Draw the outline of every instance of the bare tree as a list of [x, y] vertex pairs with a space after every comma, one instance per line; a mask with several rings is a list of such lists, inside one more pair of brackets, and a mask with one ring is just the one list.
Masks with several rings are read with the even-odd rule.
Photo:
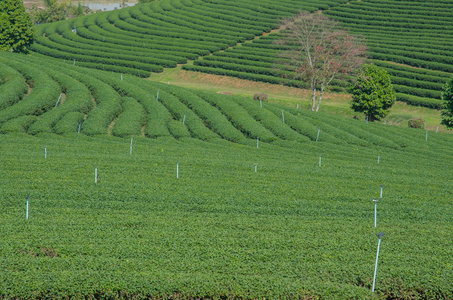
[[[308, 81], [313, 94], [312, 99], [312, 111], [318, 111], [322, 100], [323, 93], [332, 81], [335, 78], [340, 74], [350, 74], [359, 69], [365, 59], [364, 55], [366, 48], [361, 38], [356, 36], [351, 35], [346, 31], [339, 28], [339, 23], [319, 13], [300, 12], [297, 16], [282, 20], [283, 29], [281, 32], [282, 38], [276, 42], [281, 45], [285, 45], [289, 48], [280, 55], [282, 59], [281, 63], [289, 66], [295, 73], [294, 78]], [[318, 102], [316, 106], [317, 89], [319, 88], [319, 93]]]

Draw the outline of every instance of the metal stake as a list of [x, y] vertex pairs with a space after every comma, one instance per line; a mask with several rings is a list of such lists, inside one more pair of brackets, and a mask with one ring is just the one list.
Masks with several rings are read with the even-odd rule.
[[28, 221], [29, 213], [29, 198], [27, 195], [26, 200], [27, 198], [26, 205], [26, 218]]
[[374, 227], [377, 227], [377, 201], [378, 203], [379, 199], [372, 199], [374, 200], [371, 200], [375, 202], [374, 209]]
[[373, 279], [372, 292], [374, 292], [375, 288], [376, 273], [377, 271], [378, 259], [380, 247], [381, 237], [384, 236], [384, 233], [378, 233], [378, 241], [377, 252], [375, 266], [374, 275]]
[[62, 94], [61, 92], [60, 95], [56, 103], [55, 108], [57, 107], [61, 98]]

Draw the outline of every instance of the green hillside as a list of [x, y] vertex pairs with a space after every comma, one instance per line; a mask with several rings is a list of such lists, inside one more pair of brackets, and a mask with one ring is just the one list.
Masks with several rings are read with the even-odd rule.
[[[442, 86], [453, 72], [452, 61], [452, 22], [453, 7], [450, 0], [432, 2], [422, 1], [379, 1], [375, 0], [359, 1], [299, 1], [295, 0], [275, 1], [257, 1], [162, 0], [155, 2], [55, 23], [38, 26], [38, 38], [33, 48], [35, 52], [87, 67], [131, 74], [141, 77], [148, 77], [151, 72], [162, 72], [163, 68], [173, 68], [180, 64], [187, 70], [237, 77], [246, 79], [306, 88], [306, 83], [289, 79], [293, 71], [286, 66], [276, 64], [276, 57], [283, 48], [272, 43], [278, 36], [279, 20], [301, 10], [320, 11], [337, 20], [350, 32], [363, 35], [367, 40], [369, 60], [390, 72], [399, 102], [439, 109], [441, 105], [440, 97]], [[345, 77], [333, 83], [333, 91], [343, 91], [346, 85]]]
[[[452, 299], [453, 261], [452, 151], [453, 137], [449, 134], [389, 126], [285, 107], [244, 98], [187, 89], [142, 79], [136, 76], [90, 69], [35, 54], [27, 56], [2, 52], [0, 56], [0, 148], [2, 155], [0, 194], [1, 204], [0, 299], [223, 299], [244, 298], [362, 299], [366, 298], [415, 299]], [[371, 292], [377, 243], [377, 232], [385, 232], [381, 244], [375, 294]], [[377, 227], [374, 227], [374, 207], [372, 199], [379, 198], [382, 184], [384, 193], [378, 204]], [[29, 202], [28, 221], [26, 217], [27, 196]]]

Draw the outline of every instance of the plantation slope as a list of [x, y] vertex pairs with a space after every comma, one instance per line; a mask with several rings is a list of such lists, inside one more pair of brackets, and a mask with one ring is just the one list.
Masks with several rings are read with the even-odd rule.
[[[423, 106], [437, 109], [441, 108], [440, 97], [443, 85], [453, 73], [452, 51], [453, 47], [453, 19], [449, 17], [453, 14], [453, 7], [450, 1], [439, 1], [429, 4], [425, 1], [352, 1], [331, 7], [323, 13], [339, 21], [350, 32], [364, 36], [369, 49], [368, 53], [370, 62], [382, 67], [389, 72], [397, 94], [397, 100], [413, 105]], [[275, 59], [280, 51], [287, 50], [286, 46], [278, 46], [272, 43], [279, 38], [278, 31], [228, 49], [215, 52], [210, 56], [205, 56], [195, 61], [193, 65], [183, 65], [184, 70], [204, 72], [212, 74], [231, 76], [245, 79], [306, 88], [306, 84], [286, 78], [291, 78], [292, 70], [288, 66], [277, 64]], [[347, 84], [341, 78], [333, 83], [332, 90], [341, 91]]]
[[[384, 1], [304, 1], [288, 0], [275, 2], [267, 1], [218, 1], [214, 2], [205, 0], [187, 1], [162, 0], [151, 3], [38, 26], [37, 31], [38, 38], [33, 47], [33, 51], [81, 66], [135, 75], [139, 77], [149, 77], [152, 72], [162, 72], [164, 68], [173, 68], [182, 63], [185, 70], [203, 72], [277, 84], [306, 88], [306, 83], [290, 79], [293, 74], [292, 68], [276, 63], [279, 52], [288, 48], [272, 44], [279, 37], [277, 28], [280, 20], [301, 10], [314, 11], [322, 10], [328, 16], [338, 20], [347, 30], [365, 37], [370, 61], [386, 69], [391, 76], [399, 100], [409, 104], [439, 109], [441, 105], [440, 97], [442, 86], [453, 73], [451, 56], [453, 20], [449, 17], [453, 12], [449, 0], [429, 4], [425, 1], [405, 2], [392, 0]], [[349, 78], [339, 78], [332, 83], [332, 91], [345, 91]], [[194, 64], [185, 64], [193, 60]]]
[[165, 68], [170, 68], [213, 52], [224, 49], [254, 38], [277, 27], [278, 22], [281, 18], [297, 13], [300, 9], [313, 11], [328, 8], [346, 1], [342, 0], [326, 1], [309, 0], [311, 1], [287, 0], [277, 2], [269, 1], [261, 1], [259, 5], [250, 0], [242, 1], [218, 1], [190, 0], [182, 1], [162, 0], [114, 11], [98, 13], [83, 17], [41, 25], [37, 26], [37, 38], [32, 50], [45, 55], [83, 66], [147, 77], [153, 72], [160, 72]]
[[[104, 135], [94, 137], [74, 133], [68, 137], [46, 133], [35, 135], [8, 132], [0, 135], [2, 159], [0, 190], [0, 236], [0, 299], [66, 299], [70, 298], [151, 299], [237, 298], [248, 299], [408, 299], [451, 299], [453, 219], [452, 135], [440, 135], [431, 143], [415, 138], [419, 132], [398, 128], [396, 132], [415, 143], [402, 151], [380, 146], [358, 147], [348, 143], [310, 142], [298, 143], [287, 140], [248, 146], [219, 139], [207, 142], [194, 138], [176, 139], [169, 137], [147, 138], [134, 136], [132, 155], [130, 139]], [[377, 232], [385, 233], [381, 240], [375, 293], [371, 292], [377, 244]], [[115, 127], [123, 114], [138, 107], [132, 96], [122, 96], [123, 113], [116, 119]], [[374, 227], [373, 199], [379, 198], [382, 183], [384, 192], [377, 205], [377, 228]], [[297, 126], [297, 111], [287, 112]], [[202, 103], [203, 93], [190, 101]], [[26, 200], [29, 204], [28, 221], [26, 215]], [[266, 105], [266, 111], [272, 112], [271, 105]], [[322, 130], [320, 138], [327, 137]]]
[[61, 62], [36, 54], [27, 56], [8, 53], [0, 53], [0, 63], [7, 66], [6, 71], [23, 80], [16, 83], [22, 85], [29, 84], [32, 88], [20, 101], [0, 110], [0, 130], [5, 133], [10, 132], [26, 132], [33, 135], [44, 133], [55, 133], [67, 135], [82, 134], [91, 136], [108, 134], [120, 137], [142, 136], [151, 138], [162, 137], [171, 137], [177, 139], [192, 138], [207, 141], [222, 139], [236, 143], [259, 146], [259, 143], [269, 143], [286, 147], [307, 147], [307, 143], [325, 143], [348, 147], [380, 147], [389, 149], [419, 151], [423, 152], [448, 149], [452, 145], [444, 133], [429, 133], [422, 130], [406, 130], [392, 126], [364, 122], [321, 113], [313, 115], [310, 111], [280, 106], [265, 102], [261, 103], [247, 98], [186, 89], [172, 85], [143, 80], [131, 75], [93, 70]]

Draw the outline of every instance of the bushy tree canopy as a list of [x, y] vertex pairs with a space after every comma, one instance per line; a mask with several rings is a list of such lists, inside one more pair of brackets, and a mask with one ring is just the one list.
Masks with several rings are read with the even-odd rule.
[[451, 77], [445, 84], [443, 88], [442, 99], [444, 101], [443, 108], [442, 113], [441, 111], [442, 117], [442, 124], [446, 125], [449, 129], [453, 129], [453, 77]]
[[362, 112], [367, 116], [370, 121], [379, 120], [385, 117], [389, 112], [389, 110], [395, 102], [395, 93], [391, 82], [390, 77], [386, 71], [372, 64], [365, 64], [362, 68], [355, 85], [350, 89], [353, 96], [352, 105], [351, 104], [353, 111]]
[[27, 52], [27, 48], [33, 43], [34, 37], [34, 28], [29, 16], [26, 12], [23, 4], [21, 0], [0, 0], [0, 49], [8, 51], [12, 50], [15, 52]]

